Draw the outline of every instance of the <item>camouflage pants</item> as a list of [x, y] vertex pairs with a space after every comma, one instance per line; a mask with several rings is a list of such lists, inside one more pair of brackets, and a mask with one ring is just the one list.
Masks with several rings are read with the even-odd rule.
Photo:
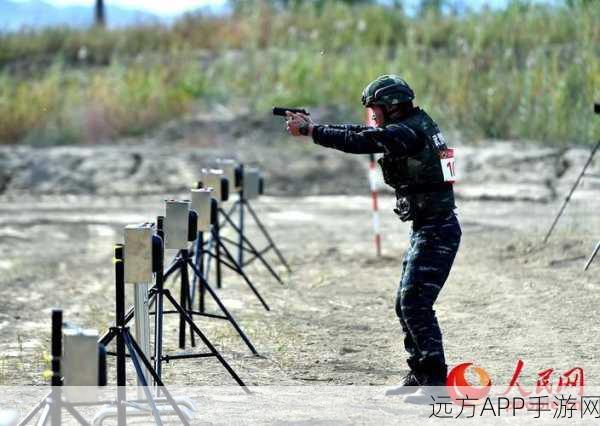
[[403, 271], [396, 301], [396, 313], [399, 317], [404, 335], [404, 346], [409, 355], [408, 364], [414, 370], [420, 364], [429, 364], [446, 365], [442, 343], [442, 335], [433, 309], [433, 305], [448, 276], [458, 249], [461, 237], [461, 229], [455, 214], [448, 217], [427, 222], [413, 227], [410, 239], [410, 244], [403, 261]]

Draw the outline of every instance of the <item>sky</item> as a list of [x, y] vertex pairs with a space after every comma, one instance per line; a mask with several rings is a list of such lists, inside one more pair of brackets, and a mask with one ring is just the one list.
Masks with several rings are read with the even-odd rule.
[[[122, 7], [147, 11], [159, 15], [168, 16], [172, 16], [176, 15], [205, 6], [221, 6], [226, 3], [226, 0], [105, 0], [105, 4], [110, 4]], [[43, 0], [47, 3], [58, 6], [78, 5], [91, 6], [95, 4], [95, 0]], [[29, 1], [27, 0], [16, 0], [19, 1]]]
[[[106, 4], [111, 4], [123, 7], [147, 11], [157, 15], [168, 16], [172, 16], [176, 15], [205, 6], [219, 7], [225, 4], [227, 0], [105, 0]], [[509, 0], [463, 0], [473, 8], [478, 8], [484, 5], [488, 5], [493, 8], [503, 7]], [[44, 0], [48, 3], [59, 6], [72, 5], [81, 5], [90, 6], [94, 4], [94, 0]], [[406, 0], [407, 9], [411, 9], [420, 0]], [[538, 2], [545, 2], [549, 3], [556, 2], [556, 0], [535, 0]], [[28, 1], [26, 0], [16, 0], [19, 1]]]

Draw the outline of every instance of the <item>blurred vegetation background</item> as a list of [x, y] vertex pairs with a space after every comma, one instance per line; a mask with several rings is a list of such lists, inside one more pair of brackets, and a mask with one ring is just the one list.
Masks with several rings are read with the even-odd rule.
[[598, 117], [593, 117], [592, 103], [600, 98], [600, 1], [570, 0], [560, 5], [536, 5], [526, 1], [512, 1], [506, 9], [458, 13], [444, 9], [443, 0], [425, 0], [418, 14], [406, 14], [398, 0], [385, 6], [367, 1], [234, 1], [231, 14], [187, 14], [171, 26], [156, 24], [111, 30], [98, 27], [85, 30], [65, 28], [0, 33], [0, 144], [53, 144], [105, 142], [121, 136], [138, 135], [182, 114], [216, 105], [244, 105], [253, 114], [264, 118], [273, 104], [310, 107], [328, 106], [339, 112], [340, 119], [361, 121], [363, 114], [359, 96], [363, 87], [380, 73], [401, 74], [417, 92], [417, 101], [445, 128], [458, 130], [471, 140], [482, 138], [513, 138], [533, 140], [555, 145], [592, 144], [600, 129]]

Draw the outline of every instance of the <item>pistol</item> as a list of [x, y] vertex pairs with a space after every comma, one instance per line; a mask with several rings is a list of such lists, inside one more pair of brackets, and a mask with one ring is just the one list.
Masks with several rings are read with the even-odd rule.
[[299, 113], [306, 115], [310, 115], [310, 113], [304, 109], [289, 108], [281, 107], [274, 107], [273, 110], [273, 115], [278, 116], [286, 116], [286, 112]]

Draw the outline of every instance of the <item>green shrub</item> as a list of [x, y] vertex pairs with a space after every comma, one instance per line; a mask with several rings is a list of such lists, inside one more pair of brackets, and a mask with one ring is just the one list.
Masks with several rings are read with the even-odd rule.
[[273, 104], [340, 106], [347, 120], [361, 120], [363, 112], [359, 102], [361, 88], [379, 74], [393, 72], [403, 75], [415, 89], [418, 103], [427, 108], [444, 127], [458, 129], [469, 137], [517, 138], [539, 140], [554, 144], [591, 143], [600, 126], [590, 107], [600, 96], [600, 9], [585, 1], [573, 1], [571, 7], [534, 6], [524, 1], [513, 1], [505, 10], [474, 12], [461, 16], [427, 13], [418, 18], [408, 17], [399, 9], [370, 5], [354, 7], [330, 0], [317, 7], [305, 3], [289, 8], [272, 8], [261, 2], [228, 16], [186, 15], [172, 26], [151, 25], [108, 31], [99, 29], [81, 30], [61, 28], [0, 35], [0, 143], [66, 143], [78, 141], [93, 142], [142, 132], [187, 111], [196, 104], [244, 103], [261, 115]]

